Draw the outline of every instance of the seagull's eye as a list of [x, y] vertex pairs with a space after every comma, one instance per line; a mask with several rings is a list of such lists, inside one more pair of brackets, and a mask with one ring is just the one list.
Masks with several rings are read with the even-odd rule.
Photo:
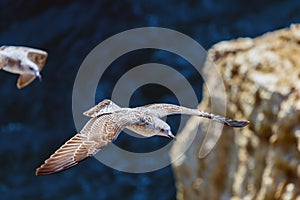
[[166, 132], [166, 130], [162, 128], [159, 130], [162, 132]]
[[35, 70], [31, 67], [28, 68], [32, 71]]

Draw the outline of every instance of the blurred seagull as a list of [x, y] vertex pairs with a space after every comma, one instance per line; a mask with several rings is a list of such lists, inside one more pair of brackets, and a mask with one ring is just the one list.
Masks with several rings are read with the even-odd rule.
[[48, 55], [45, 51], [35, 49], [26, 47], [8, 46], [2, 46], [0, 49], [0, 69], [16, 74], [20, 74], [17, 84], [17, 87], [20, 89], [26, 86], [30, 83], [37, 77], [41, 80], [41, 76], [40, 72], [44, 66]]
[[126, 128], [146, 137], [150, 137], [156, 135], [168, 137], [175, 140], [177, 138], [172, 134], [170, 126], [160, 118], [168, 115], [177, 114], [196, 115], [202, 117], [208, 118], [223, 124], [234, 127], [243, 127], [250, 123], [247, 121], [238, 121], [229, 119], [202, 111], [197, 109], [191, 109], [184, 107], [171, 104], [154, 104], [133, 108], [121, 108], [110, 100], [106, 99], [82, 114], [91, 117], [91, 118], [82, 129], [82, 130], [63, 145], [42, 164], [36, 171], [36, 175], [44, 175], [56, 173], [69, 168], [75, 165], [89, 157], [95, 155], [98, 151], [109, 143], [115, 140], [121, 131]]

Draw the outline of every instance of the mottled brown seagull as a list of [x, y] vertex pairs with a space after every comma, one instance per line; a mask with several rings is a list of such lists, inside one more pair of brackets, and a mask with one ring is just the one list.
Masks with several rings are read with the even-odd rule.
[[[210, 113], [205, 112], [198, 109], [192, 109], [172, 104], [160, 103], [151, 104], [134, 108], [141, 112], [147, 113], [160, 118], [170, 115], [180, 114], [187, 115], [193, 115], [210, 119], [226, 125], [232, 127], [243, 127], [249, 124], [249, 121], [239, 121], [230, 119], [217, 115]], [[110, 100], [106, 99], [101, 102], [87, 111], [82, 114], [91, 117], [96, 117], [100, 115], [104, 114], [108, 112], [113, 112], [122, 108]], [[128, 129], [146, 137], [153, 136], [151, 128], [148, 130], [146, 124], [130, 125], [126, 127]]]
[[26, 86], [30, 83], [37, 77], [41, 80], [41, 76], [40, 72], [44, 66], [47, 58], [47, 52], [40, 50], [27, 47], [11, 46], [2, 46], [0, 49], [0, 69], [16, 74], [20, 74], [17, 84], [17, 87], [20, 89]]
[[75, 165], [89, 157], [95, 155], [98, 151], [109, 143], [116, 139], [120, 132], [125, 128], [126, 128], [146, 137], [150, 137], [155, 135], [164, 136], [174, 139], [176, 138], [172, 133], [169, 125], [159, 118], [169, 115], [178, 114], [195, 115], [211, 119], [229, 126], [236, 127], [243, 127], [250, 123], [247, 121], [238, 121], [229, 119], [196, 109], [191, 109], [184, 107], [171, 104], [154, 104], [133, 108], [122, 108], [120, 107], [110, 100], [106, 99], [82, 114], [91, 117], [81, 131], [69, 140], [63, 145], [40, 166], [36, 171], [36, 175], [41, 175], [52, 174], [69, 168]]

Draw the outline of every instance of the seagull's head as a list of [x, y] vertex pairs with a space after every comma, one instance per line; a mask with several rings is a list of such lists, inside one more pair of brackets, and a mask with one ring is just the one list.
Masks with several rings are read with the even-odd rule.
[[25, 62], [21, 62], [21, 66], [23, 73], [29, 74], [33, 75], [37, 77], [41, 80], [41, 74], [40, 74], [38, 66], [33, 62], [31, 61], [23, 61]]
[[176, 140], [176, 137], [172, 134], [170, 126], [164, 121], [158, 118], [154, 118], [154, 127], [156, 135], [164, 136], [165, 137], [170, 137], [168, 138]]

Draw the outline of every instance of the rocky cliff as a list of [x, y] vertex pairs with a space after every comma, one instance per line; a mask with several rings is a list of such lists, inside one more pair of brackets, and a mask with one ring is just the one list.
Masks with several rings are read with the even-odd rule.
[[[221, 137], [212, 152], [205, 159], [199, 159], [198, 154], [202, 138], [201, 133], [208, 127], [207, 122], [198, 118], [191, 118], [184, 129], [178, 137], [178, 142], [175, 142], [171, 152], [171, 157], [175, 156], [185, 145], [184, 141], [189, 139], [189, 134], [199, 127], [197, 138], [191, 146], [180, 159], [173, 163], [173, 168], [175, 173], [178, 192], [177, 199], [268, 199], [300, 199], [300, 25], [291, 25], [290, 28], [268, 33], [254, 39], [248, 38], [242, 38], [230, 41], [221, 42], [215, 45], [210, 49], [209, 54], [216, 65], [223, 79], [227, 96], [227, 116], [233, 118], [246, 119], [251, 122], [248, 127], [241, 129], [235, 129], [224, 127]], [[204, 90], [202, 103], [198, 106], [208, 112], [210, 108], [209, 95], [208, 91]], [[211, 62], [207, 62], [206, 68], [210, 68]], [[209, 79], [215, 79], [212, 75]]]

